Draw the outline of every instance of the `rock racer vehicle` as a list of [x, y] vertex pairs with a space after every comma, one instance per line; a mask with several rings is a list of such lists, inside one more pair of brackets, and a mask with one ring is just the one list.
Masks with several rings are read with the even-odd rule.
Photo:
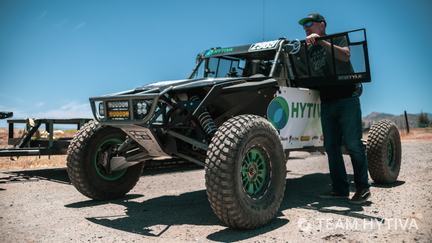
[[[312, 73], [308, 56], [309, 48], [304, 41], [282, 39], [226, 48], [212, 48], [198, 54], [193, 72], [187, 79], [152, 83], [132, 90], [104, 96], [90, 98], [91, 107], [95, 118], [80, 129], [68, 148], [67, 169], [71, 182], [82, 194], [93, 199], [106, 200], [122, 197], [132, 189], [139, 179], [146, 161], [163, 155], [189, 161], [205, 167], [205, 177], [208, 199], [214, 212], [223, 223], [232, 228], [251, 229], [264, 225], [274, 218], [278, 211], [285, 192], [287, 153], [294, 150], [319, 150], [323, 148], [323, 139], [320, 121], [320, 108], [319, 93], [312, 88], [322, 85], [332, 85], [343, 82], [370, 82], [370, 76], [365, 29], [325, 36], [332, 44], [334, 38], [345, 37], [351, 49], [353, 73], [339, 73], [333, 52], [329, 53], [330, 66], [328, 74], [319, 76]], [[389, 121], [381, 121], [371, 127], [366, 145], [371, 177], [377, 183], [390, 183], [395, 181], [399, 172], [401, 160], [401, 147], [398, 129]], [[363, 61], [354, 61], [356, 55]]]

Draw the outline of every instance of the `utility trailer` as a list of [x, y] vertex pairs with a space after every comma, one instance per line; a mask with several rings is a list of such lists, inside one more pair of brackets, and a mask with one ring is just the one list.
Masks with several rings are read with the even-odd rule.
[[[84, 124], [88, 123], [92, 119], [84, 118], [75, 118], [73, 119], [10, 119], [7, 121], [8, 125], [8, 134], [7, 141], [8, 145], [0, 149], [0, 157], [12, 157], [10, 158], [26, 156], [48, 156], [48, 158], [52, 155], [66, 155], [69, 145], [74, 136], [63, 137], [56, 138], [54, 133], [49, 131], [54, 131], [56, 125], [73, 125], [78, 132]], [[151, 161], [147, 161], [146, 166], [147, 169], [162, 169], [184, 167], [189, 167], [194, 164], [186, 160], [169, 157], [159, 157]], [[0, 119], [12, 118], [13, 114], [12, 112], [0, 112]], [[23, 134], [19, 136], [15, 136], [15, 130], [18, 126], [23, 127]], [[49, 136], [38, 136], [38, 130], [44, 128], [48, 135]]]
[[[0, 157], [40, 156], [45, 155], [63, 155], [67, 153], [67, 149], [73, 137], [66, 137], [54, 138], [54, 129], [56, 125], [75, 125], [78, 132], [85, 123], [90, 122], [90, 119], [84, 118], [76, 118], [74, 119], [11, 119], [7, 120], [8, 128], [8, 137], [7, 139], [9, 147], [5, 148], [0, 148]], [[18, 125], [24, 127], [23, 134], [19, 137], [15, 137], [15, 129]], [[12, 117], [12, 112], [0, 112], [1, 117], [6, 118]], [[42, 137], [38, 135], [43, 127], [48, 134], [48, 137]]]

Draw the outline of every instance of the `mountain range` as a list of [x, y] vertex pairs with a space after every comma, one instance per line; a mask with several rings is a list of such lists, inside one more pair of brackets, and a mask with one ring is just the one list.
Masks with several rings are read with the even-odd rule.
[[[362, 118], [362, 119], [364, 123], [364, 127], [369, 127], [374, 123], [380, 120], [386, 119], [392, 121], [397, 125], [399, 129], [403, 129], [406, 128], [406, 124], [404, 114], [399, 115], [395, 115], [386, 113], [376, 112], [372, 112], [366, 116]], [[420, 114], [412, 114], [408, 113], [407, 115], [408, 119], [408, 123], [410, 128], [414, 128], [418, 127], [418, 121]], [[430, 113], [426, 113], [430, 121], [432, 121], [432, 114]]]

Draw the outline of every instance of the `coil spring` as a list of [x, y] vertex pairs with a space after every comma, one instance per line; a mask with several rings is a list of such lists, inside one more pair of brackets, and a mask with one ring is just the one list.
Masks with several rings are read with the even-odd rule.
[[201, 113], [198, 117], [198, 119], [203, 129], [208, 135], [212, 135], [216, 132], [217, 128], [213, 120], [208, 111], [205, 110], [205, 111]]
[[[217, 130], [216, 123], [215, 125], [214, 121], [207, 110], [203, 108], [203, 112], [197, 117], [200, 124], [206, 134], [212, 136]], [[194, 96], [189, 99], [192, 101], [198, 101], [200, 100], [199, 97], [195, 96]]]

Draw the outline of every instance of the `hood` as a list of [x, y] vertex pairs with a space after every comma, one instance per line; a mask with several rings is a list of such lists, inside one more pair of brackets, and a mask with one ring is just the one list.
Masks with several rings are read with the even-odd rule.
[[222, 78], [210, 78], [190, 79], [174, 80], [164, 81], [160, 81], [153, 83], [148, 84], [138, 88], [135, 90], [138, 91], [152, 90], [157, 89], [162, 90], [171, 86], [173, 86], [173, 89], [183, 89], [199, 87], [205, 86], [209, 86], [221, 83], [239, 80], [244, 80], [249, 79], [251, 78], [239, 77], [224, 77]]

